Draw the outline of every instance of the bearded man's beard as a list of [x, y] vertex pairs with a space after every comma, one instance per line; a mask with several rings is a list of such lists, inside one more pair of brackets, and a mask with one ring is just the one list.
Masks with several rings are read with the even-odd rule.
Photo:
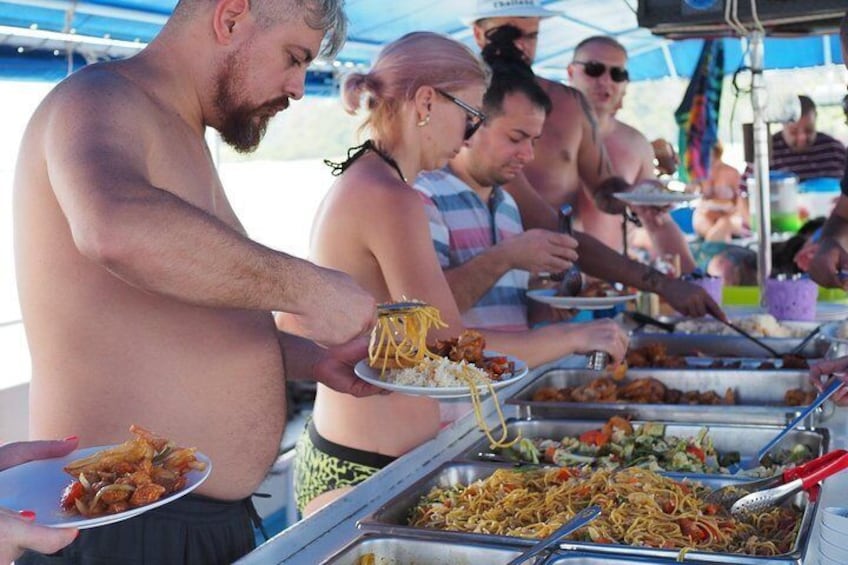
[[263, 105], [258, 108], [253, 108], [246, 104], [239, 104], [236, 92], [236, 84], [240, 82], [236, 71], [237, 67], [234, 60], [228, 60], [228, 63], [218, 78], [216, 86], [216, 108], [222, 120], [219, 131], [224, 141], [240, 153], [248, 153], [256, 150], [265, 133], [274, 108], [285, 108], [288, 104], [288, 100], [284, 97]]

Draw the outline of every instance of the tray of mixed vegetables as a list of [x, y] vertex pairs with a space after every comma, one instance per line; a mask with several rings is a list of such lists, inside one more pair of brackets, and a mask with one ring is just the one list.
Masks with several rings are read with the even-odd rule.
[[[491, 449], [484, 437], [465, 452], [461, 458], [530, 464], [553, 464], [566, 467], [587, 466], [598, 468], [642, 467], [659, 472], [695, 474], [729, 474], [728, 468], [742, 459], [753, 457], [759, 449], [780, 431], [780, 426], [718, 425], [704, 426], [689, 424], [649, 421], [631, 421], [615, 415], [605, 423], [589, 420], [511, 420], [508, 424], [510, 438], [520, 434], [521, 440], [508, 449]], [[746, 476], [770, 476], [789, 466], [793, 466], [825, 453], [829, 445], [829, 432], [823, 428], [794, 431], [761, 461], [762, 465], [745, 472]]]

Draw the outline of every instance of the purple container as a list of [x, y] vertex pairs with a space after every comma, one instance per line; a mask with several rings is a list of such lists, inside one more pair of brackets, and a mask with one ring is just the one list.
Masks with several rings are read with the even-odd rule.
[[816, 303], [818, 292], [818, 287], [812, 280], [805, 278], [780, 280], [775, 278], [771, 278], [766, 281], [765, 300], [768, 312], [779, 320], [814, 321], [816, 316]]
[[701, 287], [706, 291], [717, 304], [721, 305], [723, 300], [722, 296], [723, 290], [723, 279], [720, 277], [704, 276], [706, 277], [688, 279], [688, 282]]

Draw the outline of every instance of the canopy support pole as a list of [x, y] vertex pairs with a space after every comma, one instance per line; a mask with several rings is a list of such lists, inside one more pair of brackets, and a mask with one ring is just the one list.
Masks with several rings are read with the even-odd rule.
[[765, 115], [767, 96], [763, 74], [764, 60], [764, 33], [755, 29], [750, 35], [750, 58], [752, 77], [752, 95], [755, 193], [757, 197], [758, 239], [757, 274], [760, 291], [760, 305], [765, 307], [765, 290], [766, 282], [771, 272], [772, 262], [770, 237], [771, 233], [769, 166], [768, 145], [768, 131]]

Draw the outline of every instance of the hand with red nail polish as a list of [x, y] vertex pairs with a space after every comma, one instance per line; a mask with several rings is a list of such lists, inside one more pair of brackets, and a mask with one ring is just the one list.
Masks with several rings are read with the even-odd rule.
[[[78, 530], [71, 528], [67, 529], [53, 528], [38, 525], [36, 513], [27, 509], [8, 509], [0, 507], [0, 565], [10, 563], [28, 549], [47, 554], [55, 553], [72, 542], [78, 536]], [[0, 471], [29, 461], [63, 456], [74, 450], [78, 444], [78, 438], [73, 436], [62, 440], [32, 441], [11, 443], [0, 446]]]

